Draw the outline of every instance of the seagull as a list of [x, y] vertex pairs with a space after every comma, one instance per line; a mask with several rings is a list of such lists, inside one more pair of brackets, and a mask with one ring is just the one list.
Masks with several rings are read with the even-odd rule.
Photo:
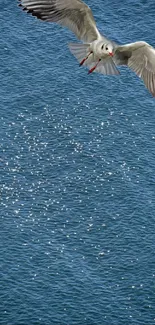
[[70, 43], [69, 48], [72, 54], [76, 57], [79, 62], [79, 65], [88, 67], [88, 73], [97, 72], [107, 75], [116, 75], [120, 74], [117, 66], [125, 65], [132, 69], [144, 82], [145, 85], [153, 96], [155, 97], [155, 49], [147, 43], [143, 41], [138, 41], [130, 44], [120, 45], [110, 40], [100, 33], [96, 25], [91, 9], [81, 0], [19, 0], [19, 4], [25, 11], [38, 18], [44, 21], [57, 23], [64, 27], [66, 27], [70, 29], [82, 43]]

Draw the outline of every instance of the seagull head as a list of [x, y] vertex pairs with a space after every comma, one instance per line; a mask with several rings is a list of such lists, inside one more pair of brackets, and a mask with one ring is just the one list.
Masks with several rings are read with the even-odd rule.
[[112, 44], [111, 43], [105, 44], [104, 42], [101, 46], [101, 50], [103, 54], [104, 55], [108, 55], [112, 57], [114, 56], [114, 48]]

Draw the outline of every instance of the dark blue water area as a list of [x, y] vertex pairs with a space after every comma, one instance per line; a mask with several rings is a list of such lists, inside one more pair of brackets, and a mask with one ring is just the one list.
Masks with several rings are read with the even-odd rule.
[[[94, 73], [88, 76], [86, 68], [79, 68], [77, 61], [70, 53], [67, 44], [77, 40], [69, 30], [56, 25], [41, 22], [23, 12], [17, 5], [16, 1], [0, 1], [0, 28], [1, 32], [0, 53], [0, 169], [0, 284], [0, 325], [56, 325], [113, 325], [155, 325], [155, 128], [155, 100], [137, 76], [127, 68], [120, 68], [121, 76], [105, 76]], [[155, 0], [92, 1], [87, 0], [87, 4], [93, 9], [98, 28], [109, 38], [121, 43], [143, 40], [155, 46]]]

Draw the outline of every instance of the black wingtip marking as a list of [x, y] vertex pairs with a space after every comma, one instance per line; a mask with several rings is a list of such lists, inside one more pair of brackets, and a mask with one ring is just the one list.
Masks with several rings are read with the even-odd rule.
[[[28, 12], [26, 13], [30, 14], [35, 17], [43, 21], [46, 21], [48, 17], [47, 18], [47, 14], [46, 16], [44, 11], [44, 13], [34, 11], [36, 10], [34, 9], [29, 8], [25, 7], [22, 3], [22, 0], [18, 0], [20, 3], [17, 5], [23, 9], [21, 10]], [[52, 13], [57, 19], [59, 18], [61, 19], [62, 18], [62, 14], [58, 9], [57, 11], [54, 5], [52, 5], [50, 11], [51, 17], [52, 19]]]

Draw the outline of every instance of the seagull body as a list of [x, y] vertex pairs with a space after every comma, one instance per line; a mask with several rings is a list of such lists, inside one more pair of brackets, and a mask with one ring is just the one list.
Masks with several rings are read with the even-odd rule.
[[75, 43], [69, 44], [70, 52], [76, 57], [79, 62], [80, 66], [87, 66], [89, 69], [88, 73], [97, 72], [104, 74], [111, 74], [118, 75], [119, 73], [116, 65], [125, 65], [132, 69], [140, 78], [142, 78], [146, 86], [154, 97], [155, 95], [155, 50], [152, 46], [145, 42], [141, 41], [124, 45], [119, 45], [109, 40], [98, 31], [91, 9], [86, 4], [80, 0], [19, 0], [21, 7], [29, 13], [44, 21], [51, 22], [55, 22], [65, 27], [68, 27], [76, 36], [80, 40], [85, 43]]

